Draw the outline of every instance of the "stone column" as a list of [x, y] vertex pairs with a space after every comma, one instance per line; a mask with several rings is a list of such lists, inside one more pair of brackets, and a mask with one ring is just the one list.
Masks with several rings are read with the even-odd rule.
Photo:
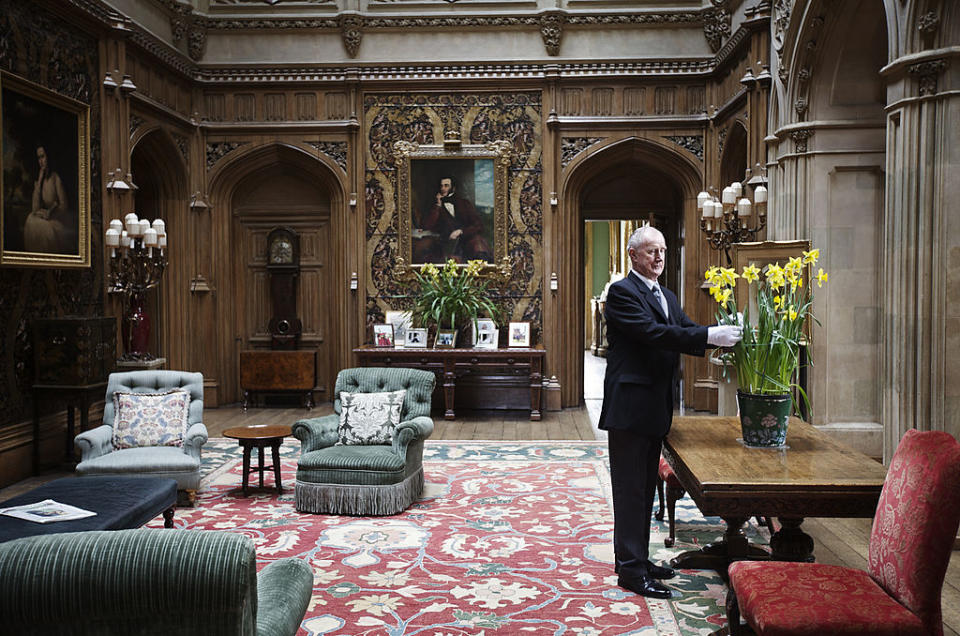
[[946, 430], [956, 437], [960, 432], [960, 346], [960, 221], [956, 212], [956, 193], [949, 187], [960, 182], [960, 93], [960, 58], [954, 49], [940, 49], [902, 57], [883, 70], [888, 77], [887, 135], [887, 177], [884, 216], [883, 248], [885, 253], [882, 282], [882, 417], [885, 431], [884, 458], [887, 462], [907, 429]]

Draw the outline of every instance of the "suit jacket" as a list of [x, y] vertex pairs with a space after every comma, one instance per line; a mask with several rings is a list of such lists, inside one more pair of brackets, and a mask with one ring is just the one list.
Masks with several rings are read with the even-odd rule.
[[682, 310], [676, 296], [669, 290], [659, 287], [668, 304], [669, 318], [665, 317], [659, 302], [652, 291], [639, 277], [632, 273], [609, 287], [605, 310], [608, 346], [602, 410], [599, 425], [602, 430], [623, 429], [653, 437], [664, 437], [669, 430], [673, 412], [673, 387], [679, 371], [680, 353], [703, 356], [707, 346], [707, 328], [692, 321]]

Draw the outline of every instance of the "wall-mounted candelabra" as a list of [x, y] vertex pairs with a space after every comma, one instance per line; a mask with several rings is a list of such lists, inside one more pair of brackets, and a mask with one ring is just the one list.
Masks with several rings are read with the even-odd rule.
[[121, 292], [126, 296], [127, 302], [122, 324], [122, 335], [125, 351], [120, 360], [137, 361], [153, 360], [154, 356], [148, 352], [150, 328], [150, 321], [144, 307], [146, 291], [154, 287], [159, 283], [167, 263], [167, 237], [164, 220], [155, 219], [152, 224], [147, 219], [139, 219], [135, 213], [128, 213], [122, 222], [118, 219], [113, 219], [105, 233], [105, 244], [111, 251], [108, 281], [113, 291]]
[[[767, 195], [766, 180], [758, 166], [755, 175], [744, 183], [734, 182], [722, 190], [718, 198], [715, 193], [703, 191], [698, 194], [697, 207], [701, 214], [700, 227], [706, 236], [712, 248], [724, 251], [728, 264], [731, 264], [730, 244], [753, 240], [766, 225]], [[746, 195], [748, 188], [752, 191], [753, 201]]]

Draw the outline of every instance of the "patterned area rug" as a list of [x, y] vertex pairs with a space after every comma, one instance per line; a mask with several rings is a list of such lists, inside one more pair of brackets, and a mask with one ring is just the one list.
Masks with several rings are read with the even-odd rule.
[[[176, 527], [241, 532], [255, 541], [259, 565], [291, 555], [309, 561], [315, 572], [313, 597], [300, 631], [300, 635], [343, 634], [427, 635], [506, 634], [642, 635], [709, 634], [725, 624], [723, 605], [726, 587], [714, 572], [687, 570], [668, 582], [675, 596], [667, 601], [645, 599], [619, 588], [612, 570], [612, 521], [606, 444], [602, 442], [494, 442], [428, 441], [425, 450], [426, 489], [420, 501], [397, 516], [370, 518], [299, 514], [294, 509], [292, 485], [300, 443], [288, 440], [281, 450], [284, 493], [276, 494], [272, 476], [266, 476], [264, 491], [253, 487], [248, 498], [241, 495], [240, 449], [231, 440], [213, 439], [204, 448], [203, 482], [196, 509], [177, 509]], [[653, 524], [651, 557], [658, 562], [717, 538], [724, 531], [721, 519], [703, 517], [686, 497], [677, 506], [677, 546], [665, 549], [666, 522]], [[766, 543], [765, 531], [752, 526], [747, 531], [752, 541]], [[153, 520], [150, 527], [162, 527], [162, 520]]]

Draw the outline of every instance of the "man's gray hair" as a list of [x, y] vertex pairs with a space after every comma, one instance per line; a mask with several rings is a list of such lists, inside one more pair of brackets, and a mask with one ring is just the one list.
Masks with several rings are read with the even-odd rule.
[[627, 244], [627, 250], [638, 250], [642, 245], [655, 236], [663, 237], [662, 233], [654, 227], [649, 225], [643, 225], [634, 231], [629, 238]]

